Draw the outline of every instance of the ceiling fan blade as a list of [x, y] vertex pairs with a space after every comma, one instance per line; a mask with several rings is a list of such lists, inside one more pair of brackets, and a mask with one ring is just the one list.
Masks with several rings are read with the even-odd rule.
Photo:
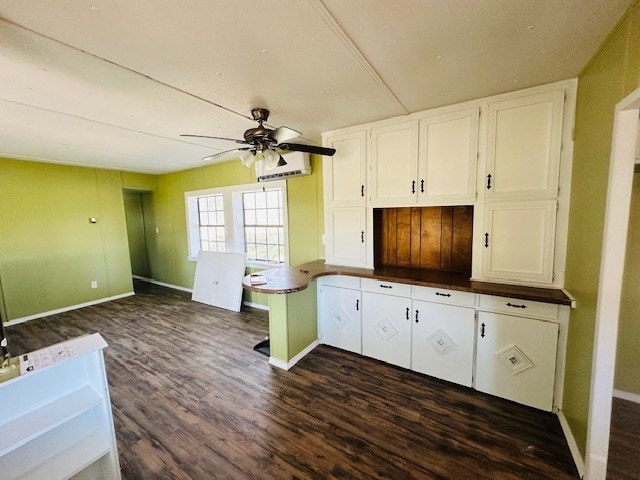
[[200, 135], [190, 134], [182, 134], [179, 136], [183, 137], [187, 137], [202, 138], [211, 139], [222, 140], [231, 141], [235, 142], [239, 144], [246, 144], [248, 143], [244, 140], [234, 139], [230, 138], [213, 136]]
[[286, 141], [300, 136], [302, 133], [292, 129], [284, 126], [280, 126], [272, 132], [271, 136], [278, 144]]
[[216, 161], [225, 160], [229, 160], [239, 158], [242, 152], [251, 149], [251, 146], [246, 148], [241, 148], [229, 150], [221, 152], [205, 157], [203, 157], [202, 161], [207, 161], [218, 160]]
[[310, 145], [303, 144], [287, 143], [282, 143], [284, 144], [279, 144], [277, 148], [284, 150], [297, 151], [328, 156], [332, 156], [335, 154], [336, 150], [332, 148], [322, 147]]

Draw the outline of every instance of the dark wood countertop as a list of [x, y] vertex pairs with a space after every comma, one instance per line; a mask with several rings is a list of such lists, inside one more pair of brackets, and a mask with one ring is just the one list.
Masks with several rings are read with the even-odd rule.
[[377, 269], [368, 269], [324, 264], [324, 260], [318, 260], [295, 267], [282, 267], [265, 270], [257, 273], [265, 277], [267, 283], [260, 285], [251, 285], [251, 275], [244, 276], [243, 287], [248, 290], [261, 293], [272, 294], [283, 294], [296, 292], [306, 289], [313, 280], [325, 275], [343, 275], [377, 279], [401, 283], [425, 286], [522, 299], [562, 305], [572, 305], [572, 300], [563, 290], [531, 287], [472, 281], [464, 274], [453, 272], [448, 272], [395, 267], [385, 267]]

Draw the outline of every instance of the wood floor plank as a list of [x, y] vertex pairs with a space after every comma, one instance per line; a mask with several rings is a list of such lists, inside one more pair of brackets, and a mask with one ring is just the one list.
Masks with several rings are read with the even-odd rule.
[[11, 352], [16, 355], [86, 333], [100, 332], [110, 344], [105, 353], [123, 479], [462, 479], [574, 479], [578, 477], [556, 416], [326, 346], [319, 346], [288, 372], [269, 366], [267, 358], [251, 349], [269, 332], [266, 313], [249, 309], [238, 314], [190, 301], [188, 294], [136, 281], [136, 296], [36, 320], [6, 328]]

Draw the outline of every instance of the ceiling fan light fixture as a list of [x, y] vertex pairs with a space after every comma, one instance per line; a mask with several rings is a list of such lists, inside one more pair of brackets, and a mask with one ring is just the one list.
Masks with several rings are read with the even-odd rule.
[[249, 169], [254, 162], [255, 160], [255, 155], [250, 151], [244, 151], [240, 156], [241, 163]]
[[264, 150], [263, 154], [265, 165], [265, 169], [270, 170], [276, 168], [279, 164], [281, 156], [278, 153], [271, 149], [268, 148]]

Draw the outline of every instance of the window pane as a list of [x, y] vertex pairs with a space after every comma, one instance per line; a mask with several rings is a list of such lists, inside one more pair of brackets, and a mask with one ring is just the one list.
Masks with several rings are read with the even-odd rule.
[[267, 243], [277, 245], [279, 236], [278, 235], [278, 228], [276, 227], [271, 227], [267, 228]]
[[256, 230], [256, 242], [261, 243], [266, 243], [267, 241], [266, 227], [256, 227], [255, 232]]
[[248, 244], [247, 247], [247, 252], [249, 259], [254, 260], [256, 259], [256, 248], [255, 244]]
[[269, 245], [268, 250], [268, 260], [271, 261], [279, 261], [279, 247], [276, 245]]
[[280, 261], [283, 262], [284, 262], [285, 256], [285, 249], [283, 245], [279, 246], [279, 251]]
[[258, 208], [266, 208], [266, 196], [265, 192], [256, 192], [255, 195], [255, 207]]
[[254, 209], [255, 207], [255, 194], [252, 192], [248, 192], [243, 194], [243, 200], [244, 208], [247, 209]]
[[201, 212], [200, 215], [200, 225], [208, 225], [208, 214], [205, 212]]
[[278, 192], [273, 190], [272, 191], [268, 191], [266, 192], [267, 200], [267, 207], [270, 208], [275, 208], [279, 207], [279, 199]]
[[206, 197], [202, 197], [198, 198], [198, 205], [199, 211], [205, 211], [207, 208], [207, 201]]
[[259, 260], [267, 260], [267, 246], [264, 244], [257, 244], [256, 247], [256, 258]]
[[203, 240], [208, 240], [208, 232], [206, 227], [200, 227], [200, 239]]
[[225, 231], [224, 227], [216, 227], [216, 240], [219, 242], [224, 242], [225, 240]]
[[216, 209], [216, 196], [212, 196], [210, 197], [206, 197], [207, 203], [207, 209], [210, 211], [215, 211]]
[[256, 219], [255, 210], [245, 210], [245, 225], [255, 225], [256, 223]]
[[224, 219], [224, 213], [223, 211], [221, 212], [217, 212], [216, 216], [217, 218], [217, 225], [223, 225], [225, 224]]
[[284, 245], [284, 228], [279, 228], [278, 231], [279, 229], [278, 235], [279, 233], [279, 239], [278, 243], [282, 245]]
[[267, 210], [265, 209], [258, 209], [260, 210], [256, 210], [256, 224], [259, 225], [267, 225]]
[[255, 228], [253, 227], [245, 227], [245, 242], [248, 243], [255, 243]]
[[217, 195], [215, 196], [216, 202], [216, 210], [221, 211], [225, 210], [224, 209], [223, 196], [221, 195]]
[[279, 209], [268, 209], [267, 212], [268, 221], [267, 222], [268, 225], [280, 225], [279, 220]]

